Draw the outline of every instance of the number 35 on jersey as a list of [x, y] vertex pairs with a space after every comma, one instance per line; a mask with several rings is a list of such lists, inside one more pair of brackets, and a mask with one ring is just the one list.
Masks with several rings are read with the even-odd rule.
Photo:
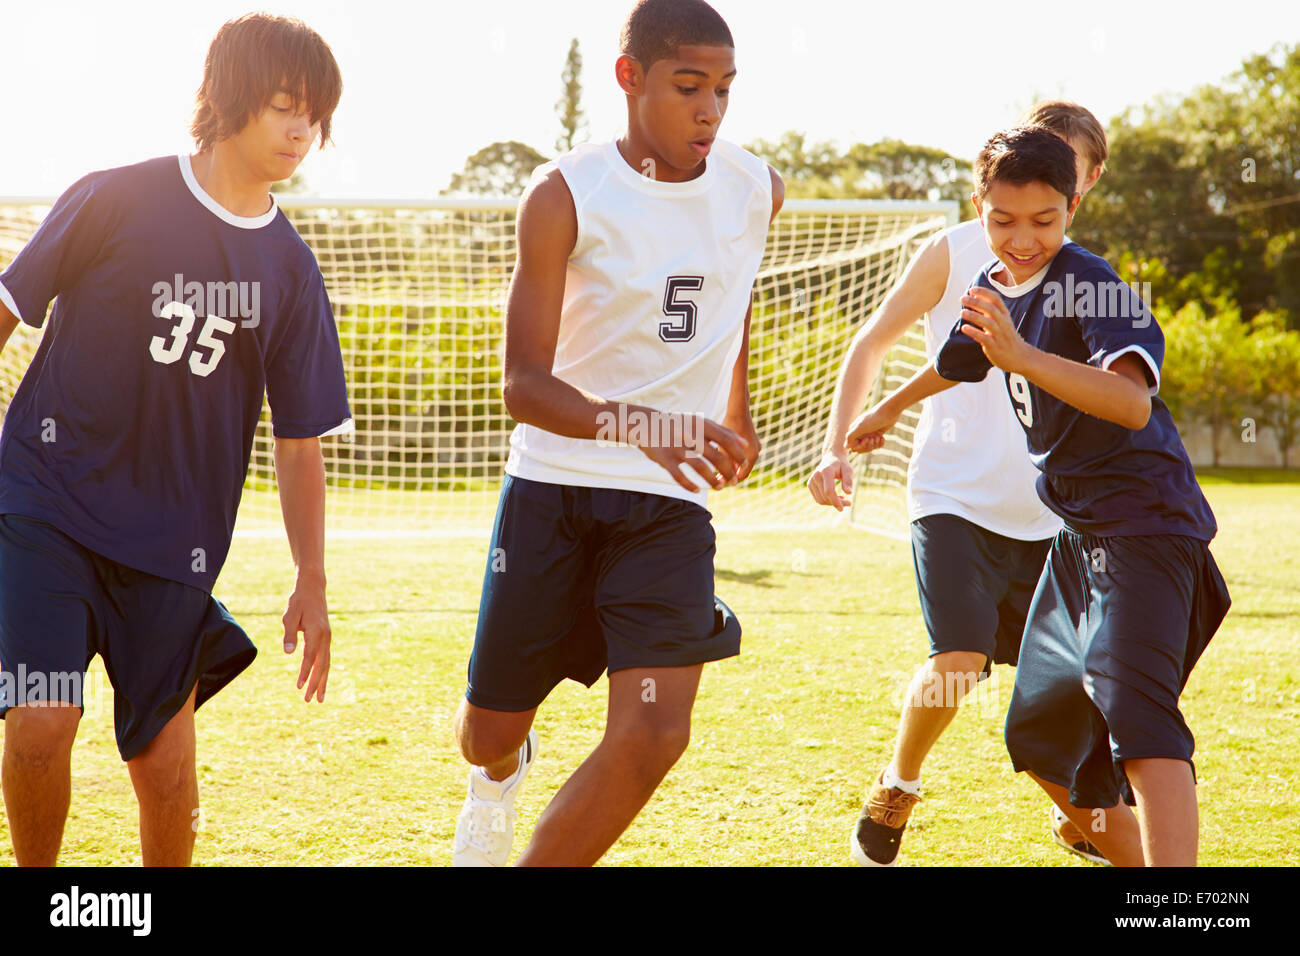
[[[180, 319], [170, 330], [170, 338], [155, 334], [151, 339], [149, 350], [152, 358], [161, 364], [170, 365], [179, 360], [189, 344], [189, 336], [198, 320], [194, 309], [186, 303], [170, 301], [160, 311], [159, 317], [167, 320]], [[210, 376], [225, 354], [225, 344], [217, 335], [227, 336], [236, 329], [236, 322], [214, 315], [207, 315], [189, 357], [189, 366], [192, 374], [202, 377]]]

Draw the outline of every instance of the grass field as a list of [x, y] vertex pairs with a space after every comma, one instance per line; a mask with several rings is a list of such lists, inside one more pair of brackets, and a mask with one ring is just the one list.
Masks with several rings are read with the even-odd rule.
[[[463, 689], [485, 555], [485, 539], [339, 540], [328, 550], [334, 661], [325, 705], [305, 705], [293, 686], [298, 664], [281, 653], [278, 619], [293, 575], [284, 539], [238, 538], [216, 590], [261, 648], [254, 666], [199, 712], [199, 774], [203, 808], [195, 856], [198, 864], [447, 864], [467, 771], [452, 742], [451, 718]], [[705, 667], [690, 748], [637, 821], [603, 860], [606, 865], [846, 865], [848, 835], [869, 780], [888, 756], [903, 686], [927, 649], [906, 544], [849, 529], [721, 533], [717, 561], [717, 591], [738, 612], [746, 633], [741, 657]], [[1197, 738], [1202, 863], [1221, 865], [1300, 864], [1300, 663], [1294, 651], [1300, 612], [1300, 485], [1269, 475], [1223, 473], [1202, 478], [1222, 529], [1213, 548], [1233, 595], [1234, 608], [1192, 676], [1182, 707]], [[1083, 865], [1056, 847], [1047, 835], [1045, 800], [1029, 780], [1012, 774], [1001, 736], [1013, 672], [1002, 667], [991, 692], [969, 701], [926, 764], [925, 799], [913, 814], [901, 860], [910, 865]], [[134, 798], [113, 741], [111, 692], [91, 694], [74, 753], [74, 797], [60, 862], [90, 866], [139, 862]], [[538, 715], [541, 755], [520, 801], [516, 851], [522, 848], [542, 807], [598, 740], [604, 720], [604, 680], [590, 691], [570, 682], [557, 689]], [[0, 862], [13, 863], [6, 824], [0, 819]], [[90, 687], [107, 689], [97, 660]]]

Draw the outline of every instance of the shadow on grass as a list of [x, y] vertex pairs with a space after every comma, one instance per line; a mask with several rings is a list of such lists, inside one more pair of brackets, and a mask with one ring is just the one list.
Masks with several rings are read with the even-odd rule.
[[745, 573], [731, 571], [723, 569], [715, 569], [715, 578], [730, 582], [748, 584], [763, 588], [771, 588], [779, 586], [766, 580], [772, 575], [771, 569], [761, 569]]
[[[362, 618], [380, 615], [441, 614], [453, 614], [476, 615], [479, 610], [478, 605], [460, 607], [382, 607], [329, 608], [330, 619], [352, 616]], [[238, 618], [247, 617], [279, 617], [283, 615], [283, 610], [236, 610], [230, 612]]]

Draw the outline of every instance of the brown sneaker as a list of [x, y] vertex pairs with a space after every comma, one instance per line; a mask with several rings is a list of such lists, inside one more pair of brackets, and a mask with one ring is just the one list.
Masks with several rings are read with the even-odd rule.
[[1087, 839], [1084, 833], [1054, 804], [1051, 809], [1051, 829], [1054, 841], [1071, 852], [1093, 863], [1104, 865], [1110, 865], [1103, 853]]
[[861, 866], [891, 866], [895, 864], [901, 843], [901, 837], [913, 807], [920, 801], [921, 796], [896, 788], [883, 787], [883, 771], [873, 785], [851, 836], [850, 845], [852, 858]]

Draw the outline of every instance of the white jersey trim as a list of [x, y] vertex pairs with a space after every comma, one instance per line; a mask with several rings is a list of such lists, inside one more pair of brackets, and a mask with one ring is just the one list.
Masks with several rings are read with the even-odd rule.
[[1023, 283], [1008, 286], [1000, 282], [993, 277], [993, 272], [989, 273], [989, 281], [997, 290], [1005, 295], [1015, 298], [1021, 297], [1038, 287], [1042, 282], [1051, 264], [1050, 262]]
[[353, 434], [355, 430], [353, 418], [349, 417], [336, 426], [319, 434], [317, 437], [320, 438], [332, 436]]
[[1117, 359], [1125, 354], [1134, 353], [1141, 355], [1151, 372], [1155, 382], [1155, 386], [1149, 386], [1149, 395], [1154, 396], [1158, 393], [1161, 379], [1159, 367], [1147, 350], [1141, 345], [1134, 344], [1125, 347], [1102, 358], [1100, 367], [1104, 370], [1108, 370]]
[[[710, 163], [706, 157], [703, 171], [695, 178], [681, 182], [661, 181], [634, 169], [619, 150], [617, 140], [610, 140], [604, 148], [609, 167], [617, 177], [636, 190], [656, 197], [675, 198], [689, 197], [705, 192], [715, 177], [716, 163]], [[647, 159], [650, 164], [646, 172], [654, 172], [653, 160]]]
[[25, 324], [32, 325], [24, 319], [15, 301], [12, 296], [2, 283], [0, 283], [0, 302], [21, 322]]
[[189, 154], [178, 154], [181, 173], [186, 185], [194, 197], [212, 213], [229, 224], [244, 229], [255, 229], [264, 227], [274, 220], [279, 210], [273, 194], [267, 193], [271, 205], [267, 212], [255, 217], [241, 217], [229, 211], [206, 192], [197, 181], [193, 171]]

